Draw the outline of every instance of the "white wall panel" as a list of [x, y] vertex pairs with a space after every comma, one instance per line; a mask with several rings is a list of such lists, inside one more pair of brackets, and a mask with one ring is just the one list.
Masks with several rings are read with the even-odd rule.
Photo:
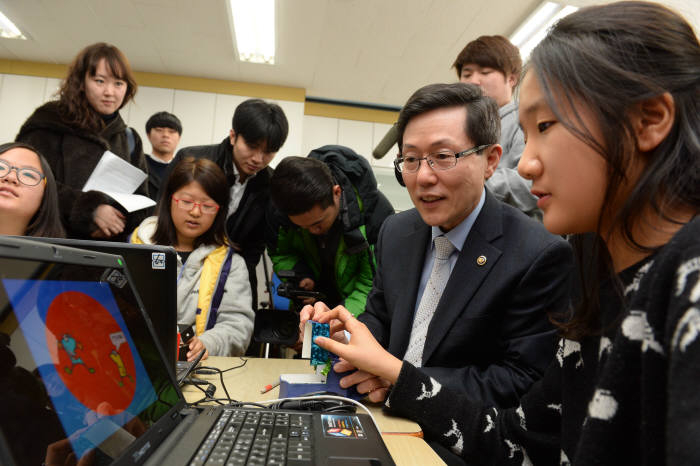
[[312, 150], [321, 146], [329, 144], [338, 144], [338, 119], [334, 118], [311, 116], [304, 116], [303, 128], [302, 151], [302, 155], [305, 156]]
[[44, 101], [57, 100], [58, 96], [57, 94], [59, 90], [62, 80], [57, 78], [46, 78], [46, 84], [44, 97]]
[[147, 120], [155, 113], [161, 111], [165, 111], [176, 114], [180, 118], [182, 117], [173, 111], [174, 99], [174, 90], [144, 86], [138, 88], [135, 98], [120, 111], [122, 117], [128, 125], [134, 128], [141, 137], [143, 144], [144, 152], [150, 153], [152, 149], [147, 137], [145, 126]]
[[15, 75], [3, 74], [2, 85], [0, 89], [0, 143], [13, 141], [23, 123], [39, 105], [43, 103], [46, 87], [47, 78]]
[[209, 93], [179, 90], [175, 90], [173, 112], [181, 120], [183, 127], [183, 134], [180, 143], [180, 147], [196, 145], [207, 144], [211, 139], [212, 130], [214, 123], [216, 93]]
[[338, 144], [348, 147], [368, 159], [371, 159], [373, 123], [369, 122], [339, 119]]
[[289, 131], [287, 139], [285, 143], [271, 163], [273, 167], [283, 158], [290, 155], [299, 156], [305, 156], [308, 152], [304, 153], [303, 149], [304, 127], [304, 102], [282, 101], [275, 101], [283, 110], [287, 118], [289, 125]]
[[[217, 94], [215, 101], [215, 112], [212, 132], [209, 138], [209, 143], [213, 144], [222, 142], [223, 138], [228, 136], [232, 126], [232, 120], [235, 109], [239, 104], [248, 99], [248, 97], [242, 96], [221, 94]], [[204, 144], [207, 142], [202, 142], [199, 144]]]

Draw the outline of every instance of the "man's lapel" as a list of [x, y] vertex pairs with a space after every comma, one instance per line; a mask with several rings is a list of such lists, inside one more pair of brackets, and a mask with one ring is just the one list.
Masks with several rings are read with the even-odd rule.
[[491, 243], [502, 234], [502, 205], [491, 195], [487, 192], [486, 201], [467, 237], [429, 326], [423, 353], [423, 362], [427, 361], [445, 337], [457, 318], [464, 315], [469, 316], [470, 312], [464, 312], [476, 291], [481, 287], [492, 269], [500, 258], [502, 251]]

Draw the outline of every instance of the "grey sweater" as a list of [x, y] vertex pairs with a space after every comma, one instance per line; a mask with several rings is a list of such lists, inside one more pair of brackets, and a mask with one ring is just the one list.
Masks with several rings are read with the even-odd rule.
[[517, 167], [525, 146], [523, 133], [519, 126], [517, 102], [513, 101], [499, 108], [499, 114], [501, 118], [501, 130], [500, 145], [504, 149], [498, 166], [491, 178], [486, 181], [487, 188], [494, 194], [496, 198], [520, 210], [531, 217], [541, 220], [542, 216], [541, 212], [537, 207], [537, 198], [530, 193], [531, 181], [524, 179], [518, 174]]

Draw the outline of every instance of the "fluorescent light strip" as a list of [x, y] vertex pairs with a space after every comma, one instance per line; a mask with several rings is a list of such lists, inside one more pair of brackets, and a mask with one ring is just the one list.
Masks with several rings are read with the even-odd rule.
[[541, 4], [514, 33], [509, 40], [519, 49], [523, 61], [527, 61], [531, 52], [536, 46], [546, 35], [550, 27], [555, 24], [558, 20], [578, 10], [578, 7], [570, 6], [566, 6], [553, 2], [546, 1]]
[[26, 40], [26, 38], [15, 24], [0, 11], [0, 37], [14, 39], [19, 39]]
[[238, 50], [240, 60], [254, 63], [275, 64], [275, 0], [230, 0], [230, 7], [236, 40], [236, 46]]

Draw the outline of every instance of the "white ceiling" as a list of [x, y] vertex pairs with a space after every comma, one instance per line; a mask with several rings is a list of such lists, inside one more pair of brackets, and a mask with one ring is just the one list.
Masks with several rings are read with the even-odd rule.
[[[511, 34], [541, 0], [277, 0], [277, 64], [273, 66], [238, 62], [236, 57], [224, 0], [0, 0], [0, 9], [31, 37], [26, 41], [0, 39], [0, 58], [66, 64], [86, 45], [99, 41], [115, 44], [125, 53], [136, 71], [253, 82], [305, 88], [307, 96], [349, 101], [400, 106], [415, 89], [426, 83], [452, 81], [457, 78], [450, 66], [456, 55], [467, 42], [483, 34]], [[663, 0], [681, 12], [700, 30], [700, 0]], [[594, 0], [573, 0], [568, 3], [579, 5], [602, 3]]]

